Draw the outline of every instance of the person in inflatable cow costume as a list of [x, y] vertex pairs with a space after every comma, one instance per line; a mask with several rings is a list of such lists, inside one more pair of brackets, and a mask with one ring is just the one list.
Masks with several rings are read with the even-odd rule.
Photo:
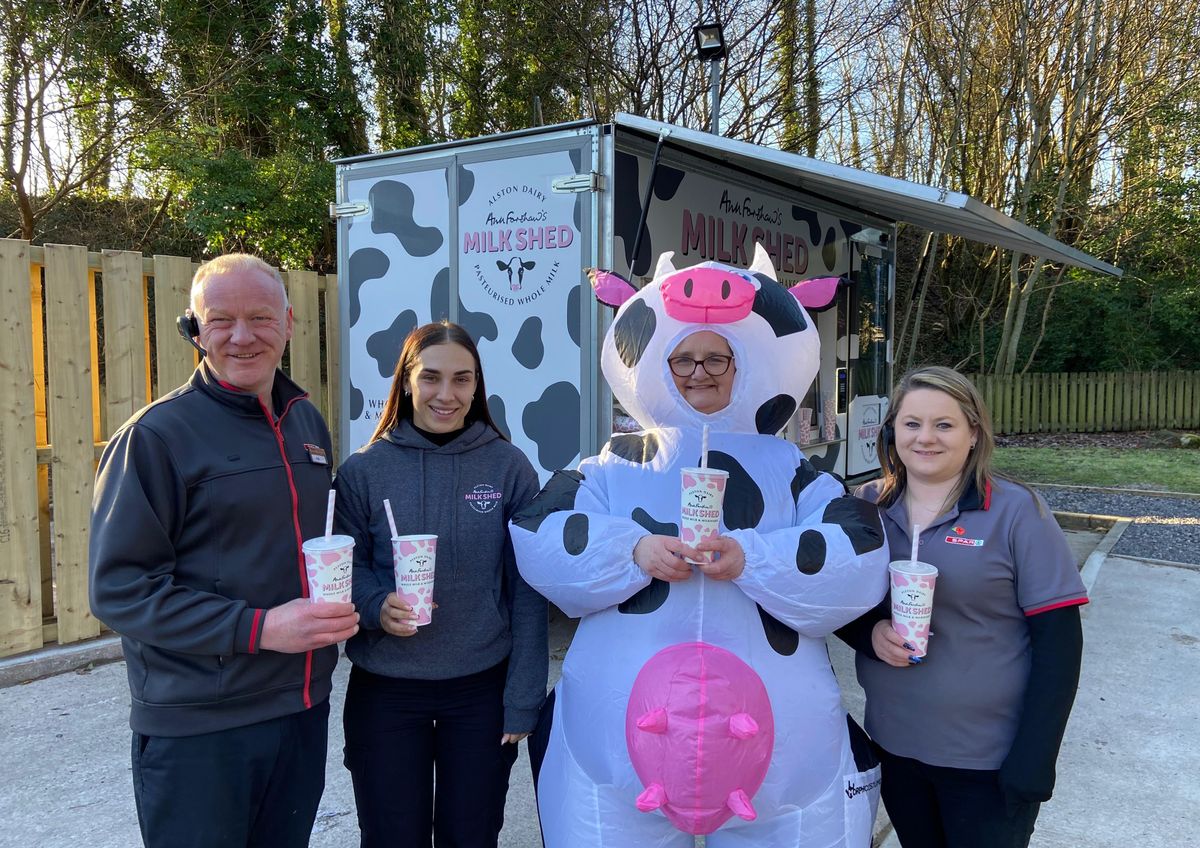
[[[620, 309], [603, 345], [602, 368], [614, 394], [645, 431], [614, 435], [598, 456], [554, 475], [534, 501], [513, 519], [512, 537], [521, 575], [569, 616], [582, 618], [555, 691], [551, 726], [538, 781], [539, 809], [546, 848], [691, 846], [696, 834], [707, 834], [708, 847], [793, 846], [867, 848], [878, 798], [878, 768], [864, 734], [843, 710], [823, 637], [878, 604], [886, 591], [888, 551], [875, 507], [847, 495], [836, 478], [816, 471], [795, 445], [776, 437], [818, 371], [818, 330], [800, 305], [804, 284], [786, 290], [760, 245], [750, 272], [712, 262], [677, 271], [663, 255], [652, 282], [639, 291], [611, 272], [592, 273], [598, 299]], [[691, 547], [680, 539], [681, 469], [700, 465], [703, 424], [710, 428], [708, 467], [728, 471], [720, 536]], [[707, 552], [719, 552], [715, 561], [689, 565]]]

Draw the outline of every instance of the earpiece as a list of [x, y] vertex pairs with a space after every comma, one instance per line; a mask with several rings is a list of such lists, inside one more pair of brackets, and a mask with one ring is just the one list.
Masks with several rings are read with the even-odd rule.
[[176, 322], [178, 331], [181, 337], [190, 344], [199, 352], [202, 357], [206, 355], [206, 350], [199, 345], [196, 340], [200, 334], [200, 328], [198, 320], [190, 309], [178, 317]]

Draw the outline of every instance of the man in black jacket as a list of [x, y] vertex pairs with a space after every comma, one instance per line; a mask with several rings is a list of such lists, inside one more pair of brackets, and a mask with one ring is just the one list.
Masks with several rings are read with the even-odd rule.
[[94, 497], [90, 548], [91, 604], [94, 613], [122, 636], [131, 692], [132, 772], [140, 826], [146, 846], [306, 846], [324, 786], [329, 695], [338, 642], [356, 633], [358, 617], [351, 604], [310, 604], [301, 542], [321, 534], [332, 470], [329, 430], [305, 393], [277, 368], [292, 330], [292, 314], [279, 273], [255, 257], [234, 253], [203, 265], [195, 276], [185, 324], [206, 354], [188, 382], [137, 413], [113, 435], [100, 461]]

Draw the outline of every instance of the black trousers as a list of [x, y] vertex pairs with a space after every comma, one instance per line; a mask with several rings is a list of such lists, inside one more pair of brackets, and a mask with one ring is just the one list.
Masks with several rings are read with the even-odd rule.
[[998, 782], [998, 771], [962, 769], [932, 766], [914, 759], [895, 756], [876, 746], [882, 766], [881, 796], [900, 842], [904, 848], [1027, 848], [1041, 804], [1020, 804], [1010, 812]]
[[507, 669], [507, 661], [481, 673], [445, 680], [416, 680], [384, 677], [353, 667], [348, 685], [344, 716], [346, 768], [351, 772], [363, 848], [429, 848], [431, 841], [439, 848], [487, 848], [498, 844], [511, 769], [517, 756], [517, 744], [500, 745], [503, 731], [503, 693]]
[[329, 705], [328, 700], [303, 712], [239, 728], [187, 737], [146, 736], [134, 732], [132, 740], [132, 775], [139, 823], [146, 848], [301, 848], [307, 846], [324, 787], [328, 729]]

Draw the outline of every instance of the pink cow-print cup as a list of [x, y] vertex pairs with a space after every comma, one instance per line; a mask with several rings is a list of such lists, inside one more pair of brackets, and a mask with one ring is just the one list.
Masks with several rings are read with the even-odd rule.
[[912, 655], [923, 658], [927, 651], [934, 591], [938, 571], [936, 567], [919, 561], [901, 560], [891, 562], [889, 566], [891, 588], [892, 628], [914, 647]]
[[702, 642], [675, 644], [656, 653], [640, 670], [629, 697], [625, 723], [628, 752], [635, 771], [645, 787], [634, 802], [639, 810], [648, 813], [659, 809], [676, 828], [689, 834], [710, 834], [735, 815], [747, 821], [757, 818], [752, 799], [761, 787], [770, 764], [774, 741], [774, 720], [766, 686], [752, 668], [730, 651]]
[[[684, 468], [681, 472], [681, 509], [680, 538], [685, 544], [692, 546], [718, 535], [724, 494], [729, 476], [727, 471], [710, 468]], [[701, 552], [701, 560], [712, 562], [713, 552]]]
[[312, 603], [352, 603], [351, 595], [354, 539], [344, 534], [318, 537], [304, 541], [302, 546], [309, 586], [309, 598]]
[[396, 591], [400, 600], [410, 605], [417, 614], [416, 627], [429, 624], [432, 617], [437, 535], [406, 535], [392, 538]]

